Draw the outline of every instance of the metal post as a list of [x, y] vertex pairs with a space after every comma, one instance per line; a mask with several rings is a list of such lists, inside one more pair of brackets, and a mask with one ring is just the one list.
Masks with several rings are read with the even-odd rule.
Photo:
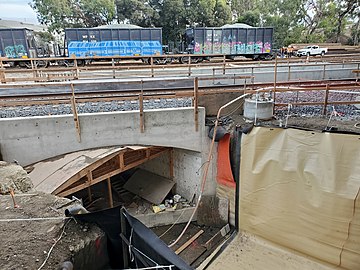
[[[122, 245], [123, 263], [123, 267], [124, 269], [128, 268], [129, 264], [128, 252], [129, 252], [127, 243], [125, 242], [123, 238], [122, 239]], [[126, 232], [126, 227], [125, 212], [123, 208], [121, 209], [120, 210], [120, 221], [121, 229], [121, 233], [125, 238]]]
[[323, 73], [322, 80], [325, 80], [326, 64], [324, 64], [323, 67]]

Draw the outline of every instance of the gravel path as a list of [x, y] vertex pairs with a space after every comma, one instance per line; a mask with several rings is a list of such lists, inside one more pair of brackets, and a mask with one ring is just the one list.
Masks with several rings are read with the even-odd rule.
[[[292, 92], [278, 93], [276, 96], [276, 103], [288, 103], [290, 104], [298, 102], [323, 102], [325, 97], [325, 91], [314, 91], [312, 92]], [[360, 120], [360, 105], [327, 105], [327, 118], [333, 113], [334, 109], [338, 114], [334, 116], [339, 120]], [[290, 115], [300, 117], [308, 117], [321, 116], [323, 111], [323, 106], [319, 105], [314, 106], [291, 106], [290, 111]], [[360, 100], [360, 91], [350, 91], [342, 92], [330, 91], [328, 98], [328, 102], [335, 101], [349, 101]], [[285, 117], [288, 113], [288, 107], [277, 107], [276, 110], [276, 115], [280, 118]]]
[[[0, 108], [0, 118], [39, 116], [56, 115], [72, 114], [71, 104], [61, 104], [59, 105], [40, 105], [12, 107], [6, 107]], [[139, 110], [139, 103], [135, 100], [130, 101], [95, 102], [77, 103], [78, 114], [89, 113], [106, 112]], [[322, 102], [324, 99], [325, 91], [314, 91], [312, 92], [291, 92], [277, 93], [276, 98], [276, 103], [287, 103], [291, 104], [297, 102]], [[192, 98], [178, 98], [176, 99], [158, 99], [144, 100], [144, 110], [154, 109], [188, 107], [192, 106]], [[335, 105], [337, 106], [327, 105], [327, 118], [334, 110], [340, 114], [335, 116], [339, 120], [349, 121], [350, 120], [360, 120], [360, 105]], [[317, 117], [322, 115], [323, 106], [292, 106], [289, 114], [293, 117]], [[331, 91], [328, 98], [329, 102], [343, 100], [343, 101], [360, 100], [360, 92], [354, 91], [339, 92]], [[288, 107], [277, 107], [275, 113], [277, 118], [281, 119], [286, 117], [288, 113]]]

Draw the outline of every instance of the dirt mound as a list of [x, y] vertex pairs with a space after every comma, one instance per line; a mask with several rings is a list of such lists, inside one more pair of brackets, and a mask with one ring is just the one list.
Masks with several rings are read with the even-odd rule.
[[8, 194], [11, 189], [15, 191], [15, 193], [24, 193], [29, 191], [34, 187], [26, 171], [19, 165], [0, 161], [0, 194]]
[[[82, 267], [81, 263], [87, 262], [93, 258], [98, 258], [91, 252], [95, 249], [93, 246], [103, 242], [104, 233], [96, 226], [88, 224], [80, 224], [71, 219], [66, 219], [64, 213], [64, 209], [70, 207], [74, 204], [64, 207], [63, 206], [69, 204], [69, 199], [57, 197], [53, 195], [37, 192], [33, 192], [22, 194], [15, 194], [15, 198], [18, 208], [14, 208], [12, 199], [10, 195], [0, 195], [0, 213], [1, 217], [0, 222], [0, 238], [2, 239], [0, 243], [0, 269], [38, 269], [44, 262], [43, 270], [57, 269], [62, 262], [67, 261], [73, 261], [75, 269], [91, 269], [88, 267]], [[54, 244], [54, 246], [49, 255], [50, 249]], [[55, 241], [59, 239], [55, 246]]]

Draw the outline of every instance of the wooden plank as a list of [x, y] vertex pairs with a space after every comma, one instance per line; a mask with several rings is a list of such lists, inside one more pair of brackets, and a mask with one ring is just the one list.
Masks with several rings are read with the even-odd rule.
[[2, 83], [6, 83], [6, 79], [5, 70], [1, 56], [0, 57], [0, 82]]
[[81, 135], [80, 124], [77, 111], [75, 95], [74, 91], [74, 87], [72, 83], [71, 85], [72, 95], [71, 102], [73, 114], [73, 117], [75, 125], [77, 136], [78, 143], [79, 142], [81, 142]]
[[107, 178], [108, 196], [109, 194], [109, 204], [110, 208], [113, 208], [113, 201], [112, 194], [111, 183], [110, 178]]
[[122, 171], [123, 170], [125, 166], [124, 163], [124, 152], [121, 152], [119, 155], [119, 167]]
[[198, 119], [198, 87], [199, 86], [198, 81], [198, 77], [195, 77], [194, 80], [194, 117], [195, 127], [195, 131], [198, 132], [198, 128], [199, 124]]
[[[166, 149], [158, 153], [152, 155], [148, 158], [142, 160], [128, 165], [121, 169], [121, 168], [115, 170], [92, 180], [91, 185], [94, 185], [109, 178], [122, 172], [137, 166], [147, 161], [157, 157], [164, 153], [164, 152], [169, 150], [170, 149]], [[57, 189], [51, 193], [60, 196], [66, 196], [70, 195], [87, 187], [87, 183], [82, 183], [76, 186], [69, 189], [66, 189], [69, 187], [75, 184], [80, 178], [72, 178], [71, 184], [66, 181], [61, 187]]]
[[202, 230], [201, 230], [198, 232], [187, 241], [174, 252], [177, 254], [179, 254], [185, 249], [193, 242], [203, 233], [205, 232]]
[[327, 83], [326, 89], [324, 102], [322, 115], [323, 114], [324, 115], [326, 115], [328, 102], [329, 92], [329, 85]]
[[230, 232], [230, 228], [229, 224], [227, 224], [221, 229], [213, 236], [203, 245], [208, 250], [212, 249], [217, 243], [221, 241], [225, 236], [227, 234]]
[[[35, 189], [47, 193], [54, 193], [60, 186], [64, 185], [68, 185], [67, 180], [73, 176], [77, 171], [85, 167], [86, 169], [87, 158], [93, 156], [90, 151], [90, 155], [85, 153], [87, 152], [85, 151], [80, 152], [86, 154], [76, 156], [70, 160], [66, 158], [67, 163], [62, 166], [60, 165], [61, 161], [60, 162], [54, 161], [52, 166], [52, 162], [45, 162], [35, 166], [33, 171], [30, 173], [30, 177], [34, 183]], [[87, 173], [87, 170], [84, 170], [84, 175], [76, 180], [81, 179], [86, 182], [85, 177]], [[92, 157], [95, 159], [97, 157]], [[100, 149], [100, 151], [104, 149]], [[89, 185], [88, 183], [86, 187]]]
[[91, 184], [93, 179], [92, 174], [91, 170], [90, 172], [89, 170], [87, 174], [88, 184], [88, 189], [87, 187], [89, 200], [91, 203], [92, 199], [91, 186]]
[[144, 116], [143, 99], [143, 80], [141, 80], [141, 93], [139, 95], [139, 112], [140, 116], [139, 114], [140, 120], [140, 132], [143, 133], [144, 133], [145, 124], [144, 121]]
[[176, 183], [170, 179], [153, 173], [142, 169], [140, 169], [135, 171], [135, 172], [124, 185], [123, 188], [154, 204], [160, 204], [165, 198]]

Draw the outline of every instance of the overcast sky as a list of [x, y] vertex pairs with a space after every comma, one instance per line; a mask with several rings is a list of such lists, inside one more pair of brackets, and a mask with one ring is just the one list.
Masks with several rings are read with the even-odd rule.
[[7, 19], [14, 20], [31, 23], [37, 23], [36, 14], [33, 10], [28, 3], [32, 1], [30, 0], [0, 0], [0, 18], [3, 19]]

